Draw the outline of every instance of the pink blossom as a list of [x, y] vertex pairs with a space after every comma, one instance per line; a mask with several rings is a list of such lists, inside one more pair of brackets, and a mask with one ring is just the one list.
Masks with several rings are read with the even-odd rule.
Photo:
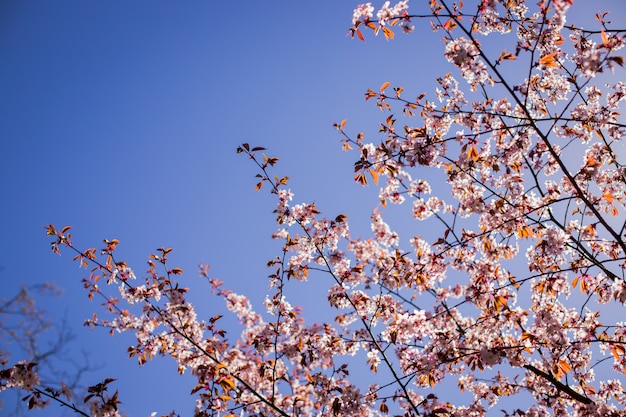
[[353, 25], [362, 20], [371, 20], [373, 16], [374, 8], [369, 2], [367, 3], [358, 5], [354, 10], [353, 15], [352, 21]]

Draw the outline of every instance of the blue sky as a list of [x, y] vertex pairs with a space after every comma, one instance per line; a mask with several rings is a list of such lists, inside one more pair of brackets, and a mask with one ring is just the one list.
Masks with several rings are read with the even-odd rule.
[[[433, 91], [435, 76], [452, 70], [442, 56], [441, 34], [431, 34], [425, 22], [417, 22], [418, 34], [397, 37], [392, 43], [368, 34], [366, 43], [346, 37], [356, 2], [329, 0], [312, 2], [278, 1], [209, 2], [125, 1], [9, 1], [0, 4], [0, 109], [2, 224], [4, 239], [0, 240], [1, 296], [10, 296], [23, 283], [56, 282], [66, 290], [63, 299], [44, 304], [56, 318], [66, 314], [78, 337], [73, 348], [88, 350], [95, 362], [106, 365], [85, 383], [107, 376], [117, 377], [124, 409], [134, 416], [148, 415], [152, 411], [166, 412], [173, 408], [188, 415], [193, 405], [187, 398], [190, 381], [177, 382], [173, 363], [163, 361], [138, 369], [124, 351], [130, 340], [81, 329], [82, 321], [98, 307], [89, 303], [80, 285], [81, 272], [66, 252], [60, 259], [51, 253], [43, 227], [49, 223], [74, 226], [74, 242], [81, 247], [99, 246], [103, 238], [120, 238], [119, 253], [140, 273], [149, 254], [161, 245], [175, 248], [170, 260], [187, 271], [184, 279], [198, 288], [198, 307], [211, 314], [215, 300], [204, 296], [195, 269], [200, 260], [212, 265], [211, 271], [236, 291], [250, 291], [257, 302], [265, 288], [266, 262], [278, 252], [269, 238], [274, 229], [272, 197], [267, 192], [253, 193], [255, 166], [234, 151], [242, 141], [269, 148], [268, 153], [281, 158], [276, 174], [289, 176], [297, 201], [314, 201], [328, 217], [347, 212], [353, 229], [367, 234], [369, 217], [376, 202], [376, 189], [363, 189], [352, 182], [354, 154], [343, 153], [332, 123], [346, 118], [351, 132], [367, 131], [373, 140], [382, 114], [362, 97], [367, 88], [378, 88], [385, 80], [404, 87], [410, 96]], [[615, 21], [626, 9], [621, 1], [580, 2], [586, 19], [597, 7], [615, 10]], [[140, 396], [149, 392], [149, 402]]]

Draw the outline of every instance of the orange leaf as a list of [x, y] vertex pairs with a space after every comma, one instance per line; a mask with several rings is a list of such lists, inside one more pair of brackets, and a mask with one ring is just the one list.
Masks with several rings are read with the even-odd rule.
[[563, 38], [560, 34], [557, 34], [556, 38], [554, 42], [558, 45], [562, 45], [564, 43]]
[[365, 185], [367, 184], [367, 180], [364, 173], [357, 173], [354, 178], [356, 182], [360, 183], [361, 185]]
[[389, 39], [394, 39], [395, 35], [393, 31], [387, 27], [383, 27], [383, 33], [387, 41]]
[[235, 388], [235, 383], [229, 378], [224, 378], [219, 381], [219, 382], [225, 392], [227, 392]]
[[586, 166], [591, 167], [601, 166], [601, 163], [595, 160], [595, 159], [592, 154], [587, 158], [586, 165]]
[[517, 236], [520, 238], [528, 238], [533, 236], [533, 232], [531, 228], [528, 226], [524, 225], [518, 229]]
[[503, 311], [503, 309], [507, 307], [508, 303], [506, 298], [502, 296], [497, 296], [495, 297], [494, 298], [494, 303], [495, 311], [498, 312]]
[[604, 46], [608, 46], [609, 42], [608, 36], [604, 30], [602, 30], [601, 35], [603, 43]]
[[385, 89], [389, 87], [390, 83], [391, 82], [387, 81], [382, 84], [380, 88], [380, 92], [384, 91]]
[[545, 66], [554, 67], [558, 67], [558, 63], [556, 60], [556, 52], [544, 56], [539, 60], [539, 64]]
[[594, 225], [590, 224], [583, 229], [590, 237], [594, 237], [596, 234]]
[[470, 147], [470, 148], [468, 151], [468, 158], [473, 160], [475, 163], [478, 159], [478, 153], [474, 147]]
[[522, 333], [521, 340], [522, 342], [526, 340], [531, 340], [529, 341], [534, 342], [534, 336], [530, 333], [526, 331]]
[[[190, 394], [194, 394], [202, 389], [206, 388], [204, 384], [198, 384], [191, 390]], [[135, 354], [134, 350], [130, 352], [130, 357], [133, 357]]]
[[611, 348], [611, 350], [614, 356], [617, 361], [620, 361], [620, 356], [624, 356], [626, 354], [626, 350], [620, 345], [612, 345]]
[[571, 370], [571, 367], [569, 363], [565, 360], [561, 360], [558, 365], [558, 368], [561, 373], [565, 374]]
[[503, 60], [515, 60], [516, 58], [512, 53], [508, 52], [505, 50], [506, 51], [502, 51], [500, 55], [498, 60], [502, 61]]
[[432, 389], [436, 384], [436, 381], [433, 375], [429, 373], [428, 376], [428, 382]]
[[371, 174], [373, 180], [376, 185], [378, 184], [379, 176], [379, 175], [377, 171], [373, 169], [369, 169], [369, 173]]
[[601, 196], [610, 204], [614, 203], [613, 202], [613, 196], [611, 192], [607, 191]]
[[450, 19], [444, 23], [443, 28], [446, 30], [448, 30], [456, 28], [456, 23], [451, 19]]
[[580, 279], [580, 289], [583, 294], [588, 294], [589, 292], [589, 286], [586, 279], [584, 277], [581, 281]]
[[585, 393], [585, 394], [590, 395], [594, 395], [596, 392], [594, 387], [590, 385], [583, 385], [583, 389]]
[[356, 33], [358, 37], [361, 41], [364, 41], [364, 37], [360, 30], [358, 29], [357, 28]]

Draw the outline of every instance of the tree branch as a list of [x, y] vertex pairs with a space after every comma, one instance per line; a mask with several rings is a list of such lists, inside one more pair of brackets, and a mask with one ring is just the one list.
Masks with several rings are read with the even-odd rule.
[[552, 375], [540, 370], [532, 365], [524, 365], [523, 367], [538, 376], [542, 377], [553, 385], [557, 390], [566, 394], [575, 400], [584, 404], [588, 405], [594, 403], [591, 399], [575, 391], [569, 386], [564, 384], [558, 380]]

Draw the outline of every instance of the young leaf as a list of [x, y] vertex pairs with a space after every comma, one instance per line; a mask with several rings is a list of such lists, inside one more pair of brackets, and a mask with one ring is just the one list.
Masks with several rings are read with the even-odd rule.
[[474, 161], [475, 162], [477, 161], [479, 156], [477, 150], [476, 151], [475, 147], [470, 147], [470, 148], [468, 151], [468, 159], [470, 159]]
[[378, 185], [379, 175], [377, 171], [373, 169], [369, 169], [369, 172], [372, 177], [372, 178], [377, 186], [377, 183]]
[[383, 27], [383, 33], [385, 37], [386, 40], [393, 39], [394, 39], [395, 35], [393, 31], [387, 27]]
[[539, 59], [539, 64], [543, 66], [554, 67], [558, 67], [558, 63], [556, 60], [556, 52], [553, 52], [553, 53], [545, 55]]
[[522, 239], [531, 237], [533, 236], [533, 232], [531, 228], [529, 226], [525, 225], [519, 228], [517, 234], [518, 238], [522, 238]]
[[364, 186], [365, 185], [367, 184], [367, 180], [364, 173], [360, 172], [361, 173], [357, 173], [354, 178], [356, 182], [357, 182]]
[[603, 46], [607, 47], [609, 44], [609, 40], [607, 35], [605, 31], [603, 29], [601, 32], [602, 42], [603, 40]]

